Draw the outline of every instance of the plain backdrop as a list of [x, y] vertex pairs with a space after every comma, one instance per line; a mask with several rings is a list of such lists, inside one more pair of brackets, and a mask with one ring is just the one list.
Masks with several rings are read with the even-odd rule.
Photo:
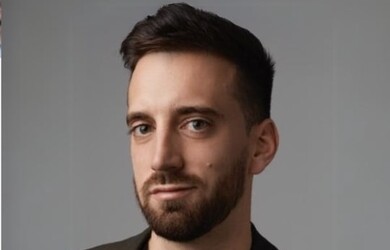
[[[319, 0], [217, 1], [187, 1], [197, 7], [212, 11], [252, 31], [272, 54], [276, 62], [272, 115], [280, 130], [280, 148], [275, 160], [262, 174], [255, 178], [252, 218], [262, 234], [282, 250], [347, 250], [388, 249], [390, 232], [390, 48], [390, 2], [373, 0]], [[140, 232], [147, 226], [135, 202], [125, 122], [128, 72], [124, 69], [118, 51], [121, 42], [135, 23], [169, 1], [89, 0], [78, 1], [44, 0], [3, 0], [3, 34], [2, 197], [3, 250], [50, 250], [83, 249], [107, 242], [123, 239]]]

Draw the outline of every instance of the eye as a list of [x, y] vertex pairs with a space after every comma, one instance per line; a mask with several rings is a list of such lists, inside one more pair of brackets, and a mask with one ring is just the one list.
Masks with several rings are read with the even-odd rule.
[[185, 127], [192, 131], [197, 132], [201, 132], [207, 129], [210, 125], [211, 124], [207, 121], [202, 119], [195, 119], [188, 122]]
[[140, 137], [145, 136], [149, 133], [151, 132], [152, 128], [150, 125], [146, 124], [139, 124], [141, 125], [137, 125], [131, 128], [129, 134]]

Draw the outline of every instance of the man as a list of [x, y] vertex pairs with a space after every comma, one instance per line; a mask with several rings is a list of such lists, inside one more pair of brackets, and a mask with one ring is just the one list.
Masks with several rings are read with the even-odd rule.
[[129, 83], [127, 120], [130, 138], [135, 190], [140, 207], [150, 227], [141, 234], [126, 240], [101, 246], [93, 249], [104, 250], [147, 249], [151, 250], [176, 249], [225, 249], [240, 250], [276, 248], [259, 234], [250, 220], [252, 183], [254, 175], [261, 173], [274, 157], [278, 144], [278, 136], [276, 126], [270, 118], [270, 102], [274, 70], [272, 60], [256, 37], [248, 31], [214, 14], [197, 9], [185, 4], [171, 4], [161, 8], [154, 16], [149, 16], [138, 23], [122, 43], [121, 50], [125, 66], [132, 72]]

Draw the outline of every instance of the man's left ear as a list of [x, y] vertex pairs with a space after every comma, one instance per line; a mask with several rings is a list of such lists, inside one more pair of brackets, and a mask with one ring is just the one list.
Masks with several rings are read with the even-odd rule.
[[265, 119], [260, 123], [253, 126], [251, 130], [252, 143], [252, 150], [250, 172], [253, 174], [257, 174], [261, 173], [270, 162], [271, 162], [275, 155], [278, 147], [279, 142], [279, 138], [277, 128], [275, 124], [272, 119]]

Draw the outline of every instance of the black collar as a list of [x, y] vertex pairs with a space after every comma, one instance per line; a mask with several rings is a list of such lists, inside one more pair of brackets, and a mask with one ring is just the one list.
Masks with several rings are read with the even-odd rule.
[[[253, 223], [251, 223], [251, 229], [252, 239], [251, 250], [277, 250], [277, 248], [260, 234], [257, 230]], [[133, 239], [137, 239], [137, 250], [147, 250], [148, 248], [147, 249], [148, 242], [151, 236], [151, 229], [149, 228], [139, 235], [134, 237]]]

